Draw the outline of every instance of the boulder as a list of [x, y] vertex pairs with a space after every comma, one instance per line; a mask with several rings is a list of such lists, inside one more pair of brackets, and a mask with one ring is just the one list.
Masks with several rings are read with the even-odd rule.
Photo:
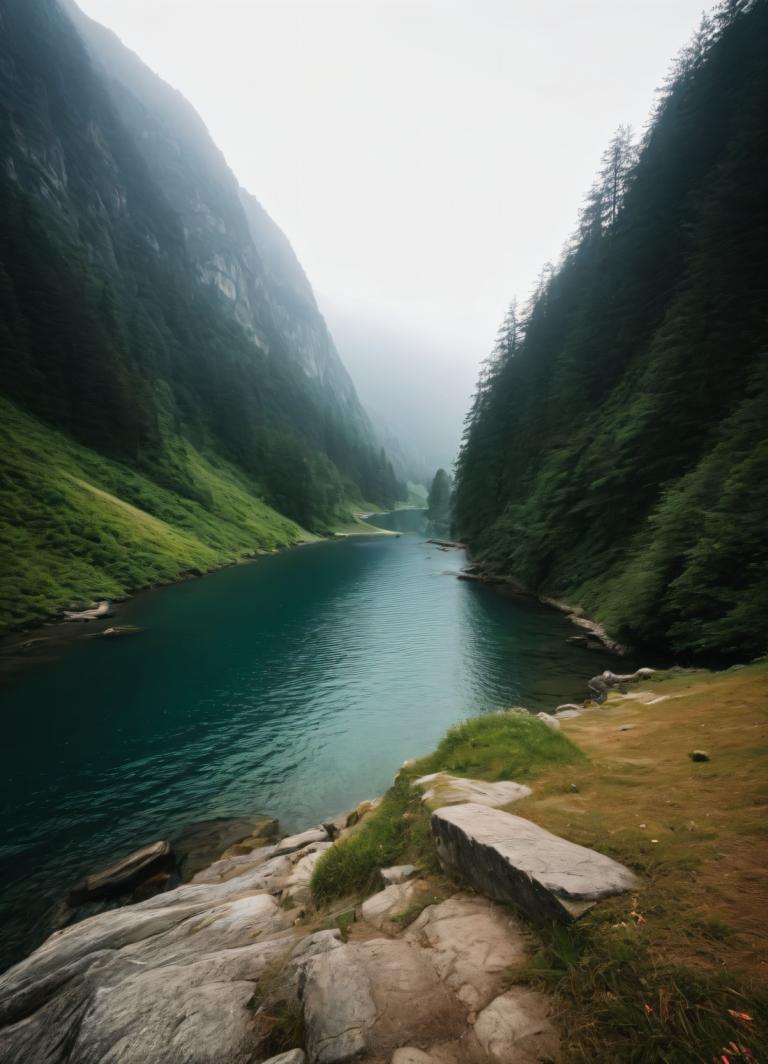
[[85, 877], [76, 884], [69, 893], [66, 900], [68, 905], [75, 906], [98, 899], [120, 896], [131, 891], [144, 881], [161, 872], [169, 872], [174, 866], [174, 857], [170, 843], [164, 839], [135, 851], [99, 872]]
[[263, 1064], [306, 1064], [306, 1055], [302, 1049], [294, 1049], [270, 1058]]
[[582, 710], [574, 708], [568, 708], [564, 709], [557, 709], [556, 716], [557, 720], [572, 719], [582, 715]]
[[553, 715], [545, 712], [541, 712], [536, 715], [537, 719], [547, 726], [555, 730], [560, 729], [560, 721]]
[[438, 772], [417, 779], [414, 785], [424, 791], [422, 800], [432, 810], [448, 805], [472, 802], [493, 807], [505, 806], [531, 794], [530, 788], [511, 781], [489, 782], [454, 776], [444, 772]]
[[465, 1016], [439, 978], [427, 952], [401, 940], [375, 939], [362, 943], [350, 943], [311, 959], [303, 969], [301, 988], [309, 1058], [312, 1064], [340, 1064], [366, 1054], [375, 1057], [390, 1054], [399, 1046], [457, 1036], [463, 1029]]
[[598, 899], [635, 888], [638, 882], [631, 871], [609, 857], [556, 836], [526, 819], [473, 803], [445, 807], [432, 814], [432, 827], [439, 859], [445, 871], [468, 883], [481, 893], [496, 900], [512, 903], [536, 917], [545, 916], [568, 920], [577, 918]]
[[478, 1015], [469, 1041], [476, 1044], [485, 1055], [485, 1059], [498, 1064], [538, 1064], [542, 1061], [558, 1061], [560, 1056], [559, 1037], [550, 1017], [551, 1007], [549, 1000], [543, 995], [526, 987], [516, 987], [497, 998]]
[[414, 899], [424, 888], [424, 884], [414, 880], [403, 883], [393, 884], [362, 902], [361, 911], [362, 919], [367, 923], [379, 929], [392, 926], [393, 919], [407, 910]]
[[417, 872], [416, 867], [410, 863], [404, 865], [394, 866], [380, 870], [380, 874], [382, 879], [386, 885], [400, 884], [415, 876]]
[[519, 921], [486, 899], [467, 895], [456, 895], [442, 903], [427, 907], [407, 931], [405, 938], [432, 950], [432, 960], [441, 978], [470, 1012], [476, 1012], [485, 1007], [500, 993], [505, 972], [511, 966], [522, 962], [527, 952], [523, 929]]

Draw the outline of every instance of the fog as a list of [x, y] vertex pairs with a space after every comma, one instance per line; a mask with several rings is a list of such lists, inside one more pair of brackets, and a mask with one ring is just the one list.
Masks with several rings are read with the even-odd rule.
[[610, 135], [622, 121], [642, 129], [671, 58], [698, 25], [702, 0], [551, 0], [285, 0], [78, 0], [87, 13], [106, 25], [196, 106], [241, 182], [254, 193], [289, 237], [313, 284], [364, 401], [431, 462], [450, 463], [480, 361], [488, 352], [506, 306], [514, 295], [524, 298], [544, 261], [557, 259]]

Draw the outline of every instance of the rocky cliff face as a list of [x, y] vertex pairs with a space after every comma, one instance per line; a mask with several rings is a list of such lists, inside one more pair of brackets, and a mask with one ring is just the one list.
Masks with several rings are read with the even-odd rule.
[[[3, 219], [1, 320], [12, 359], [3, 387], [8, 397], [72, 432], [98, 450], [165, 467], [173, 463], [167, 443], [169, 431], [201, 439], [240, 464], [277, 508], [309, 526], [328, 522], [346, 496], [391, 503], [398, 489], [316, 304], [311, 287], [287, 239], [254, 198], [242, 190], [191, 104], [153, 73], [111, 33], [84, 16], [70, 0], [43, 0], [33, 5], [6, 0], [0, 9], [0, 164]], [[296, 485], [289, 498], [281, 486]]]

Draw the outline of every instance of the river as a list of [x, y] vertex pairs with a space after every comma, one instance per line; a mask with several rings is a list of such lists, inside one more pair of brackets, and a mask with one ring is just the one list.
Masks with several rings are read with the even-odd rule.
[[265, 812], [278, 817], [286, 830], [301, 828], [382, 792], [403, 760], [429, 751], [452, 722], [516, 703], [539, 711], [584, 695], [586, 679], [615, 660], [566, 643], [575, 631], [562, 615], [533, 603], [504, 598], [487, 587], [457, 580], [464, 553], [441, 551], [420, 536], [360, 537], [308, 545], [137, 597], [120, 607], [118, 622], [142, 626], [144, 633], [119, 640], [81, 639], [69, 645], [58, 657], [17, 674], [3, 687], [3, 834], [0, 852], [0, 948], [6, 961], [34, 943], [40, 916], [80, 875], [192, 821]]

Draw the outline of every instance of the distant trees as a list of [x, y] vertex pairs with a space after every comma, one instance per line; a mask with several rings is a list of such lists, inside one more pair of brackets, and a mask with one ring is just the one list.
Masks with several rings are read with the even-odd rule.
[[466, 425], [456, 469], [455, 518], [457, 532], [477, 554], [506, 569], [529, 587], [557, 594], [592, 611], [628, 642], [655, 642], [684, 654], [757, 655], [768, 648], [768, 544], [758, 531], [768, 519], [768, 417], [768, 326], [764, 311], [768, 274], [764, 235], [768, 227], [768, 204], [760, 181], [768, 166], [768, 3], [730, 0], [717, 8], [676, 61], [672, 78], [665, 84], [653, 122], [636, 148], [629, 127], [619, 127], [604, 154], [575, 235], [556, 269], [546, 266], [524, 311], [507, 314], [481, 374]]
[[428, 497], [427, 517], [433, 528], [437, 531], [447, 531], [451, 522], [451, 504], [452, 484], [450, 475], [441, 467], [436, 473], [429, 490]]

